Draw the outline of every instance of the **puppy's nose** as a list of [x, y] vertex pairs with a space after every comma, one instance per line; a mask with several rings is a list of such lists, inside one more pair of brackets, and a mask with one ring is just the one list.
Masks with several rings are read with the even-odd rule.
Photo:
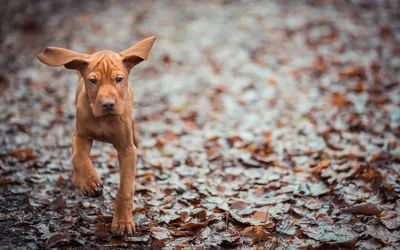
[[102, 107], [104, 111], [109, 111], [113, 109], [115, 105], [115, 100], [113, 99], [104, 99], [102, 102]]

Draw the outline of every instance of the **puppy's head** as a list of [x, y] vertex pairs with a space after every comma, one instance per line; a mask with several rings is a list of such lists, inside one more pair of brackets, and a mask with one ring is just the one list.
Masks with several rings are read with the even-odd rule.
[[115, 116], [123, 113], [127, 96], [128, 88], [128, 78], [130, 70], [136, 65], [147, 59], [149, 53], [155, 41], [155, 37], [151, 37], [141, 41], [128, 49], [118, 53], [110, 51], [103, 51], [97, 52], [91, 55], [79, 53], [66, 49], [54, 47], [48, 47], [37, 57], [41, 62], [50, 66], [63, 66], [69, 69], [78, 70], [85, 81], [85, 86], [90, 104], [94, 115], [100, 117]]

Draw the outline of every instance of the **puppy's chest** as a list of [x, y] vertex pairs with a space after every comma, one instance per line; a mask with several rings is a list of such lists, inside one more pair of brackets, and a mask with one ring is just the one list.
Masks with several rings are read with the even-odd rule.
[[113, 143], [114, 140], [119, 137], [123, 134], [123, 125], [122, 127], [119, 123], [104, 121], [106, 122], [98, 122], [90, 124], [86, 124], [84, 133], [86, 134], [89, 139], [105, 142]]

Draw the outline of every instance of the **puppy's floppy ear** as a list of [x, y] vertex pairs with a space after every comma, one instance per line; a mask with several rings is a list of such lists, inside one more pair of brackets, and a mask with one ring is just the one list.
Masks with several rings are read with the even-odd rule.
[[64, 66], [68, 69], [73, 69], [80, 70], [89, 64], [90, 60], [90, 55], [78, 53], [70, 50], [56, 47], [47, 47], [44, 51], [37, 56], [41, 62], [50, 66]]
[[150, 51], [156, 39], [155, 35], [152, 37], [148, 38], [141, 41], [136, 44], [128, 49], [123, 51], [119, 53], [125, 65], [130, 69], [141, 62], [147, 59]]

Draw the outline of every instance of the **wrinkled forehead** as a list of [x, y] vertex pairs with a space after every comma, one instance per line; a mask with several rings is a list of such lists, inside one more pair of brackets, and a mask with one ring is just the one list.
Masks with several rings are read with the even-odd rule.
[[99, 71], [104, 74], [108, 74], [113, 72], [111, 71], [120, 71], [124, 72], [126, 71], [123, 63], [120, 56], [118, 54], [111, 51], [101, 51], [92, 55], [93, 57], [92, 61], [89, 63], [88, 68], [91, 71]]

